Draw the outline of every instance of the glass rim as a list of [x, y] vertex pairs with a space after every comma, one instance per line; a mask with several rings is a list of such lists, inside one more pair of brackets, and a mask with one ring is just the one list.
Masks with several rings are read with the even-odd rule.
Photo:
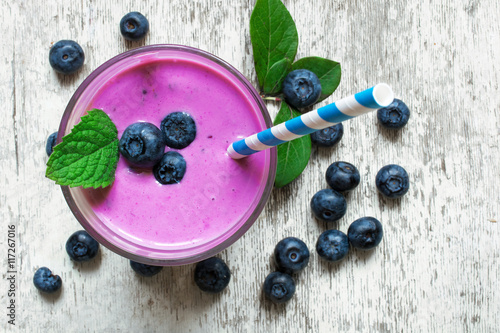
[[[101, 244], [112, 251], [131, 260], [151, 265], [172, 266], [188, 264], [200, 261], [213, 256], [231, 245], [244, 235], [259, 217], [269, 198], [274, 184], [277, 162], [277, 149], [274, 147], [269, 150], [269, 158], [266, 183], [262, 190], [262, 194], [257, 204], [246, 221], [242, 224], [228, 237], [217, 245], [202, 253], [177, 259], [161, 259], [145, 257], [129, 251], [115, 244], [99, 233], [90, 223], [79, 208], [72, 189], [67, 186], [61, 186], [64, 197], [72, 213], [86, 231]], [[222, 59], [206, 51], [189, 46], [174, 44], [154, 44], [137, 48], [121, 53], [106, 61], [91, 73], [79, 86], [68, 103], [61, 119], [56, 144], [60, 143], [72, 114], [77, 103], [87, 88], [96, 78], [113, 65], [129, 57], [134, 55], [157, 50], [165, 50], [185, 52], [200, 56], [213, 62], [225, 69], [241, 83], [256, 103], [268, 128], [272, 127], [272, 121], [266, 106], [264, 102], [256, 90], [244, 75], [231, 65]], [[230, 229], [218, 237], [222, 237], [234, 229]], [[110, 228], [102, 224], [106, 229]]]

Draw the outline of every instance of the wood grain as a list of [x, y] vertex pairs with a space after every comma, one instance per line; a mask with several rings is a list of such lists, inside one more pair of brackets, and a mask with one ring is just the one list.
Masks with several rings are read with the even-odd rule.
[[[342, 80], [338, 90], [323, 105], [379, 82], [388, 82], [413, 112], [406, 128], [392, 133], [378, 126], [375, 113], [346, 123], [343, 141], [333, 149], [314, 148], [310, 163], [300, 178], [285, 188], [275, 190], [259, 220], [241, 240], [220, 254], [233, 271], [232, 281], [224, 293], [214, 296], [201, 293], [192, 280], [194, 265], [167, 268], [151, 279], [139, 278], [131, 271], [127, 260], [104, 248], [96, 261], [83, 265], [71, 263], [63, 248], [70, 233], [81, 228], [67, 206], [59, 188], [44, 177], [46, 158], [44, 147], [47, 136], [57, 129], [63, 110], [76, 88], [95, 68], [114, 55], [143, 44], [176, 43], [202, 48], [228, 61], [257, 84], [249, 35], [249, 19], [255, 1], [205, 0], [181, 1], [61, 1], [0, 0], [4, 33], [0, 50], [2, 107], [0, 127], [1, 213], [5, 233], [2, 237], [2, 271], [7, 272], [6, 225], [15, 223], [17, 230], [18, 265], [16, 326], [19, 331], [82, 332], [325, 332], [329, 331], [368, 332], [496, 332], [500, 324], [499, 237], [500, 167], [499, 163], [500, 107], [499, 73], [500, 45], [500, 4], [494, 0], [390, 1], [284, 0], [296, 22], [299, 34], [298, 57], [320, 56], [341, 62]], [[285, 306], [276, 306], [264, 301], [260, 285], [273, 268], [269, 259], [275, 244], [287, 235], [302, 238], [312, 250], [310, 265], [298, 278], [295, 298]], [[354, 251], [340, 264], [321, 263], [313, 247], [320, 232], [333, 227], [345, 231], [354, 219], [370, 215], [380, 219], [386, 231], [381, 246], [370, 253]], [[361, 172], [362, 184], [348, 196], [348, 214], [337, 223], [330, 226], [313, 220], [308, 203], [314, 193], [327, 186], [323, 176], [329, 164], [338, 159], [354, 163]], [[50, 45], [63, 38], [79, 41], [86, 53], [85, 67], [77, 74], [67, 77], [55, 73], [47, 63]], [[375, 189], [376, 172], [388, 163], [402, 164], [410, 174], [411, 189], [403, 199], [393, 201], [382, 198]], [[151, 31], [144, 42], [124, 42], [117, 26], [122, 16], [133, 9], [142, 12], [150, 21]], [[33, 288], [32, 275], [39, 266], [48, 266], [62, 277], [64, 286], [58, 295], [46, 297]], [[1, 274], [0, 308], [8, 306], [6, 273]], [[269, 111], [274, 117], [280, 105], [269, 103]], [[2, 329], [12, 330], [3, 314]]]

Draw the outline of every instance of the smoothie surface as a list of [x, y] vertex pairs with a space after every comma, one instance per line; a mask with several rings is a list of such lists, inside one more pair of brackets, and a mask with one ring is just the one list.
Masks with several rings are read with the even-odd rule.
[[166, 147], [165, 151], [174, 150], [183, 155], [187, 164], [186, 174], [179, 184], [163, 185], [157, 182], [151, 170], [132, 168], [121, 155], [114, 183], [109, 188], [85, 190], [85, 194], [98, 218], [119, 236], [148, 248], [165, 249], [184, 249], [206, 244], [217, 245], [236, 231], [246, 220], [261, 197], [269, 167], [269, 159], [267, 153], [259, 153], [238, 161], [231, 159], [225, 152], [230, 143], [266, 128], [265, 122], [256, 102], [240, 82], [226, 70], [204, 59], [160, 58], [152, 55], [141, 57], [139, 61], [120, 71], [99, 88], [87, 109], [101, 109], [108, 114], [117, 127], [119, 138], [129, 124], [141, 121], [149, 122], [159, 127], [163, 118], [171, 112], [180, 111], [189, 113], [196, 122], [197, 130], [196, 138], [188, 147], [178, 150]]

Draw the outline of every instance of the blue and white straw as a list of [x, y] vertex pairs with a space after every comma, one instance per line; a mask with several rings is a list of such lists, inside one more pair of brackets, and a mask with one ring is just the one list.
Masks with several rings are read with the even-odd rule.
[[380, 83], [371, 88], [358, 93], [302, 115], [233, 143], [228, 147], [227, 151], [230, 157], [234, 159], [240, 159], [252, 154], [311, 133], [334, 125], [341, 122], [369, 112], [389, 105], [394, 99], [394, 95], [391, 87], [384, 83]]

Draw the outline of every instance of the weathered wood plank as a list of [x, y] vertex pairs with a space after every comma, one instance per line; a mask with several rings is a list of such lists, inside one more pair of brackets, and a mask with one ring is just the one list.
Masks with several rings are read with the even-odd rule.
[[[284, 0], [296, 22], [300, 39], [298, 57], [317, 55], [341, 62], [343, 74], [339, 89], [322, 105], [382, 81], [388, 82], [413, 111], [407, 127], [393, 134], [378, 127], [375, 113], [346, 123], [344, 138], [336, 149], [313, 149], [312, 160], [299, 180], [282, 189], [275, 189], [260, 219], [242, 239], [221, 254], [234, 272], [229, 289], [219, 296], [202, 294], [192, 280], [193, 265], [169, 268], [151, 279], [139, 279], [128, 266], [128, 261], [105, 249], [95, 262], [85, 265], [74, 265], [64, 252], [64, 242], [73, 231], [80, 228], [67, 206], [59, 189], [43, 176], [46, 158], [44, 148], [46, 137], [57, 128], [60, 117], [73, 92], [89, 73], [112, 56], [142, 44], [173, 43], [200, 47], [230, 62], [256, 84], [248, 27], [254, 1], [211, 0], [148, 2], [105, 0], [84, 2], [58, 1], [0, 0], [4, 25], [4, 41], [0, 54], [3, 111], [0, 121], [1, 215], [4, 225], [15, 224], [18, 234], [17, 326], [22, 331], [74, 331], [143, 332], [166, 331], [182, 332], [243, 331], [293, 332], [356, 331], [370, 332], [400, 331], [495, 332], [500, 324], [499, 246], [500, 176], [499, 154], [500, 118], [499, 64], [500, 54], [500, 5], [495, 1], [376, 1]], [[297, 295], [287, 306], [277, 307], [264, 301], [260, 289], [265, 276], [273, 269], [269, 259], [275, 244], [285, 236], [300, 236], [313, 250], [309, 268], [298, 277]], [[371, 253], [354, 252], [340, 264], [321, 263], [313, 248], [320, 232], [333, 227], [345, 231], [355, 218], [368, 215], [380, 218], [386, 231], [382, 245]], [[327, 186], [323, 175], [331, 161], [344, 160], [355, 164], [362, 174], [362, 185], [348, 196], [348, 214], [333, 226], [316, 222], [309, 211], [309, 200], [315, 192]], [[75, 39], [87, 52], [84, 69], [69, 78], [54, 73], [47, 62], [50, 44], [60, 39]], [[411, 177], [411, 191], [400, 201], [388, 201], [377, 194], [374, 181], [378, 169], [392, 162], [406, 167]], [[123, 42], [117, 24], [125, 13], [136, 9], [150, 18], [151, 32], [143, 43]], [[44, 297], [31, 285], [35, 268], [44, 265], [61, 275], [65, 287], [57, 297]], [[3, 309], [8, 305], [6, 277], [4, 272], [0, 300]], [[279, 105], [268, 104], [271, 114], [275, 116]], [[6, 272], [6, 253], [3, 249], [2, 271]], [[4, 315], [1, 327], [10, 328]], [[0, 243], [6, 250], [5, 235]]]

